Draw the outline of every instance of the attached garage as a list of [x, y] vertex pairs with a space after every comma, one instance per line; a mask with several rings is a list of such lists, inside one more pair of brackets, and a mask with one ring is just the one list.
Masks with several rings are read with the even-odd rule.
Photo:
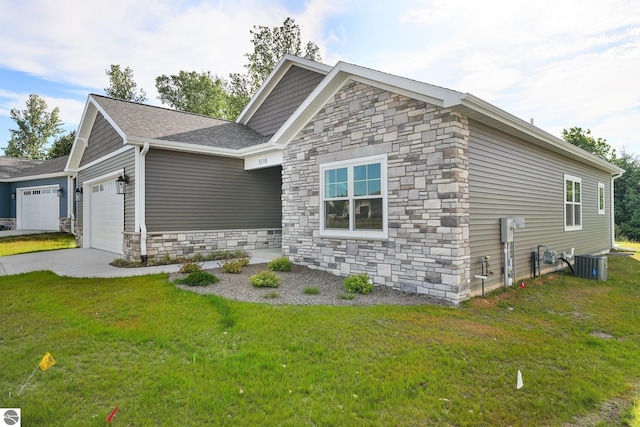
[[16, 189], [16, 223], [18, 229], [49, 230], [59, 231], [60, 203], [58, 195], [59, 185], [52, 186], [42, 186]]
[[116, 180], [111, 180], [93, 184], [89, 186], [89, 194], [90, 202], [85, 206], [89, 208], [88, 216], [85, 211], [85, 218], [89, 219], [89, 225], [90, 247], [119, 254], [123, 253], [124, 210], [124, 196], [116, 192]]

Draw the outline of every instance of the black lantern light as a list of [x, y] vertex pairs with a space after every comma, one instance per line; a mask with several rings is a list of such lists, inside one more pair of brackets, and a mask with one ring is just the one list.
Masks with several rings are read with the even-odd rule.
[[125, 194], [126, 192], [126, 184], [128, 184], [128, 177], [126, 174], [118, 177], [116, 181], [116, 193], [119, 194]]

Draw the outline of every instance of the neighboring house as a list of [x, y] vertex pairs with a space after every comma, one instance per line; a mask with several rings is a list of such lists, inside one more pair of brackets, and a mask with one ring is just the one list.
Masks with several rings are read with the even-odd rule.
[[[98, 247], [100, 229], [115, 237], [111, 249], [129, 259], [183, 255], [220, 249], [278, 247], [296, 263], [343, 276], [367, 272], [376, 284], [443, 299], [455, 304], [481, 292], [482, 259], [490, 257], [486, 290], [505, 284], [504, 270], [505, 248], [501, 241], [501, 217], [524, 218], [524, 227], [514, 232], [512, 273], [515, 279], [531, 276], [531, 253], [543, 244], [558, 252], [596, 254], [609, 252], [613, 241], [613, 180], [624, 171], [474, 96], [342, 62], [332, 67], [291, 56], [284, 57], [235, 123], [91, 95], [66, 170], [75, 174], [84, 194], [78, 208], [78, 230], [85, 247]], [[127, 174], [128, 182], [125, 195], [100, 196]], [[112, 226], [99, 216], [105, 206], [119, 222]]]
[[67, 156], [44, 161], [4, 157], [0, 157], [0, 199], [4, 202], [0, 203], [0, 220], [3, 226], [10, 225], [14, 229], [29, 229], [71, 232], [71, 221], [73, 209], [73, 197], [69, 197], [69, 189], [74, 187], [73, 182], [68, 174], [64, 170], [67, 160]]

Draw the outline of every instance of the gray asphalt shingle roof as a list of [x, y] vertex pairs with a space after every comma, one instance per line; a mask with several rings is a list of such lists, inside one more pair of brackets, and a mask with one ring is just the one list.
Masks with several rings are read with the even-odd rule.
[[63, 156], [45, 161], [28, 159], [8, 157], [0, 157], [0, 180], [4, 179], [26, 177], [63, 172], [69, 156]]
[[170, 141], [213, 147], [233, 149], [239, 149], [267, 142], [269, 138], [258, 133], [248, 127], [231, 121], [153, 106], [115, 99], [95, 94], [90, 95], [96, 101], [128, 137], [137, 137]]
[[17, 175], [22, 173], [22, 172], [42, 163], [43, 161], [37, 160], [9, 157], [0, 156], [0, 179], [12, 178]]
[[64, 156], [52, 159], [51, 159], [38, 163], [31, 167], [13, 175], [12, 177], [17, 178], [28, 176], [44, 175], [63, 172], [67, 162], [69, 156]]

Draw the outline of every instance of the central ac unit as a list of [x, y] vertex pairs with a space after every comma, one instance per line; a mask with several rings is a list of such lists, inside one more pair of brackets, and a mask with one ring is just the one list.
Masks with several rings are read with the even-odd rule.
[[607, 281], [607, 256], [577, 255], [575, 257], [574, 269], [576, 276], [589, 279]]

